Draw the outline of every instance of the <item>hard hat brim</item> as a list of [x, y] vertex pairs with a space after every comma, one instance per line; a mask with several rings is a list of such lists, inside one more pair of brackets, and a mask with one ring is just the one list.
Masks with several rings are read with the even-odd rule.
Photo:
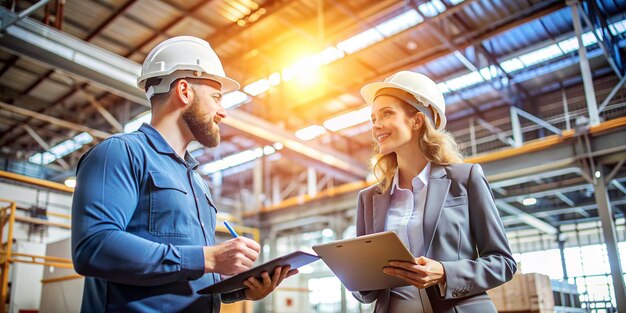
[[[221, 86], [221, 92], [226, 93], [238, 90], [240, 89], [240, 84], [236, 81], [228, 77], [224, 77], [210, 74], [203, 77], [184, 76], [180, 78], [186, 78], [207, 79], [212, 80], [218, 82]], [[143, 90], [145, 88], [145, 84], [148, 79], [154, 77], [161, 77], [166, 76], [172, 74], [169, 72], [164, 75], [149, 75], [151, 76], [146, 75], [142, 76], [137, 79], [137, 87]]]
[[444, 128], [447, 121], [445, 115], [439, 107], [433, 104], [435, 102], [430, 99], [424, 95], [416, 93], [413, 91], [398, 84], [391, 82], [376, 82], [365, 85], [361, 88], [360, 93], [362, 97], [368, 105], [372, 105], [375, 97], [379, 90], [386, 88], [392, 88], [401, 90], [406, 92], [412, 95], [429, 106], [436, 112], [439, 118], [440, 122], [436, 127], [436, 129], [440, 130]]
[[213, 76], [213, 77], [207, 79], [209, 79], [214, 80], [221, 84], [221, 91], [222, 93], [226, 93], [239, 90], [240, 88], [240, 84], [236, 81], [233, 79], [226, 77]]

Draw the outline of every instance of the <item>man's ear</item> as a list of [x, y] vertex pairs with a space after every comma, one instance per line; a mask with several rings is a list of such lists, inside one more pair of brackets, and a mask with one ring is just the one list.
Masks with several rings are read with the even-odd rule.
[[174, 93], [176, 98], [181, 105], [185, 106], [191, 103], [196, 95], [195, 95], [193, 90], [190, 84], [186, 79], [180, 79], [175, 82], [174, 86]]

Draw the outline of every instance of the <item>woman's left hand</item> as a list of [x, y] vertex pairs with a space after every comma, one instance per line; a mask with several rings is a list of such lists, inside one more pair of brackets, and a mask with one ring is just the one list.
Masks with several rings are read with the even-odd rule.
[[382, 271], [386, 274], [400, 278], [406, 281], [416, 287], [422, 289], [441, 283], [445, 282], [445, 272], [443, 266], [440, 262], [422, 256], [414, 259], [416, 264], [403, 261], [393, 261], [389, 262], [390, 267], [385, 267]]

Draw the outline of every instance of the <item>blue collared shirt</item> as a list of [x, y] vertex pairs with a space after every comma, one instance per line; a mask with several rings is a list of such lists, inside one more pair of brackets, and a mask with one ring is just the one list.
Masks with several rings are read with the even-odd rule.
[[[219, 281], [219, 274], [204, 273], [203, 246], [215, 245], [216, 209], [212, 202], [208, 188], [196, 171], [198, 163], [188, 152], [183, 159], [178, 156], [156, 129], [144, 123], [139, 130], [133, 133], [112, 136], [90, 150], [81, 158], [77, 170], [77, 182], [72, 205], [72, 255], [76, 271], [86, 276], [82, 306], [82, 312], [219, 312], [220, 295], [198, 295], [197, 291]], [[242, 299], [242, 293], [221, 295], [229, 301]]]

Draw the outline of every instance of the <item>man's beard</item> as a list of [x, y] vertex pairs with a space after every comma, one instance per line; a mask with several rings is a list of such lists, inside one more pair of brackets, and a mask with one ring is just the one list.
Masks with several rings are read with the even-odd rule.
[[190, 106], [182, 114], [183, 119], [186, 123], [195, 139], [201, 144], [206, 147], [216, 147], [220, 142], [220, 138], [219, 129], [212, 119], [207, 119], [207, 116], [205, 106], [201, 104], [196, 92], [194, 92], [196, 96], [194, 98]]

